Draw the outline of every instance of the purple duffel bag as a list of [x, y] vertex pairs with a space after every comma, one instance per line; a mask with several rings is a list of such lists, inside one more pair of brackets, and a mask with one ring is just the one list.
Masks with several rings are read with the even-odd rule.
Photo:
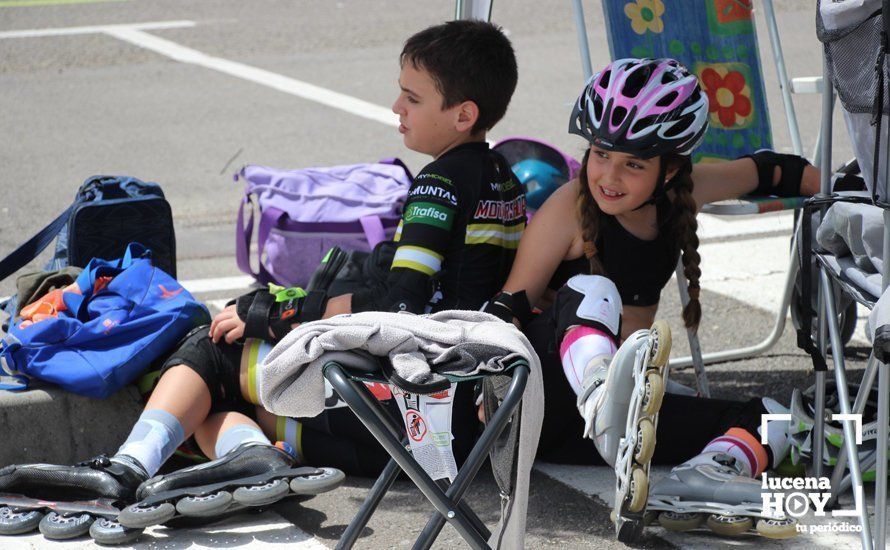
[[[412, 177], [406, 166], [399, 159], [386, 159], [378, 163], [292, 170], [285, 170], [256, 165], [245, 165], [234, 177], [245, 181], [245, 194], [239, 208], [236, 235], [236, 255], [238, 267], [262, 284], [271, 282], [286, 286], [305, 286], [326, 252], [335, 245], [345, 250], [369, 251], [380, 241], [392, 238], [399, 223]], [[258, 270], [254, 271], [249, 258], [254, 222], [254, 200], [260, 210], [257, 237]], [[245, 209], [250, 210], [245, 224]]]

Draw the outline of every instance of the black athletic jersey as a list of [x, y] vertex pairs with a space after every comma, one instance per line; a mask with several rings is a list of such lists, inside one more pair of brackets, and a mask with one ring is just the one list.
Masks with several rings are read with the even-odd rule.
[[395, 236], [397, 247], [386, 285], [354, 293], [352, 303], [352, 311], [406, 311], [421, 313], [427, 310], [463, 309], [476, 310], [501, 289], [509, 273], [526, 220], [525, 194], [506, 161], [499, 153], [492, 152], [486, 142], [471, 142], [453, 148], [429, 164], [418, 174], [409, 190], [404, 212]]
[[[671, 204], [667, 199], [656, 203], [659, 219], [667, 219], [655, 240], [648, 241], [640, 239], [626, 230], [615, 217], [601, 213], [599, 230], [596, 241], [597, 254], [607, 276], [615, 283], [624, 305], [649, 306], [658, 304], [662, 288], [667, 284], [674, 272], [681, 253], [676, 235], [676, 219], [670, 212]], [[589, 261], [585, 256], [561, 262], [548, 286], [553, 289], [559, 289], [573, 274], [589, 274]]]

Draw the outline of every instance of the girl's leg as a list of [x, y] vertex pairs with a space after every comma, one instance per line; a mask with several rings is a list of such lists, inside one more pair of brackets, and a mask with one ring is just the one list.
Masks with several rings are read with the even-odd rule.
[[224, 455], [242, 443], [253, 442], [271, 445], [271, 441], [257, 423], [247, 416], [238, 412], [222, 412], [209, 415], [205, 421], [195, 432], [195, 439], [204, 454], [212, 460]]

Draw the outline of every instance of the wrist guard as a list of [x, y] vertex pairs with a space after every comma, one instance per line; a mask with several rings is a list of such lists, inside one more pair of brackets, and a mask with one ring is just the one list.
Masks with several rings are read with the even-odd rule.
[[493, 315], [507, 322], [512, 322], [514, 318], [518, 319], [521, 326], [524, 326], [532, 319], [533, 313], [525, 291], [524, 290], [514, 293], [500, 292], [482, 306], [482, 311]]
[[269, 290], [257, 290], [236, 299], [236, 313], [245, 324], [244, 337], [268, 340], [270, 336], [276, 341], [281, 339], [290, 331], [293, 324], [319, 320], [324, 312], [328, 297], [324, 291], [313, 291], [307, 292], [298, 287], [286, 289], [270, 283]]
[[[810, 164], [807, 160], [797, 155], [777, 153], [771, 150], [763, 149], [750, 155], [746, 155], [739, 158], [751, 158], [756, 164], [758, 176], [758, 184], [752, 195], [764, 196], [771, 195], [782, 197], [795, 197], [800, 196], [801, 181], [805, 167]], [[776, 166], [780, 168], [780, 179], [777, 185], [773, 183]]]

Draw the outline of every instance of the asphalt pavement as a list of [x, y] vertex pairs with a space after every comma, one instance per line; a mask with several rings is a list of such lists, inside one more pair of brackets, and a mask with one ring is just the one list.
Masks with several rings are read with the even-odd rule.
[[[247, 287], [234, 262], [235, 214], [243, 188], [230, 177], [244, 163], [293, 168], [353, 163], [400, 155], [416, 172], [428, 159], [405, 149], [385, 114], [397, 92], [398, 56], [403, 40], [419, 29], [454, 17], [451, 1], [345, 1], [315, 2], [211, 0], [196, 2], [177, 1], [0, 0], [0, 257], [9, 252], [68, 206], [79, 183], [92, 174], [121, 173], [161, 183], [175, 211], [180, 280], [214, 306]], [[700, 333], [704, 351], [755, 344], [769, 332], [779, 306], [790, 228], [788, 216], [776, 215], [758, 219], [701, 217], [704, 321]], [[521, 79], [508, 114], [489, 137], [495, 139], [518, 134], [543, 138], [578, 156], [584, 144], [564, 131], [571, 104], [584, 82], [569, 2], [557, 0], [496, 1], [492, 19], [505, 27], [517, 51]], [[262, 545], [287, 542], [301, 548], [333, 547], [371, 481], [350, 478], [343, 489], [297, 503], [284, 503], [255, 518], [235, 518], [209, 528], [152, 530], [138, 548], [171, 548]], [[539, 466], [533, 477], [527, 545], [537, 548], [617, 548], [608, 523], [611, 470]], [[787, 404], [791, 389], [813, 383], [809, 359], [796, 348], [793, 333], [788, 328], [776, 346], [763, 356], [708, 367], [714, 396], [737, 399], [768, 394]], [[409, 546], [431, 509], [406, 482], [399, 482], [359, 545], [372, 548]], [[822, 73], [811, 0], [783, 0], [775, 5], [786, 63], [792, 78]], [[764, 25], [758, 32], [777, 150], [791, 151]], [[716, 547], [724, 542], [706, 534], [677, 536], [656, 528], [648, 530], [643, 547]], [[585, 7], [594, 67], [609, 61], [600, 2], [586, 2]], [[812, 148], [819, 122], [819, 98], [803, 96], [794, 98], [806, 149]], [[667, 288], [659, 310], [674, 329], [674, 357], [688, 354], [675, 291]], [[469, 496], [490, 524], [500, 508], [490, 476], [483, 476]], [[854, 535], [808, 535], [785, 547], [858, 547]], [[857, 339], [848, 351], [852, 378], [861, 374], [867, 347]], [[38, 535], [0, 540], [0, 548], [43, 547], [51, 544]], [[370, 108], [357, 113], [325, 90], [370, 103]], [[850, 157], [849, 142], [840, 130], [835, 135], [836, 160]], [[733, 544], [745, 547], [782, 547], [755, 537], [743, 537]], [[458, 535], [448, 527], [435, 547], [460, 546]], [[306, 84], [322, 88], [321, 99], [308, 99]], [[0, 296], [12, 292], [13, 279], [0, 282]], [[692, 384], [690, 372], [677, 372], [673, 378]], [[271, 86], [275, 77], [284, 77], [286, 86]], [[70, 548], [90, 545], [83, 541], [64, 544]]]

